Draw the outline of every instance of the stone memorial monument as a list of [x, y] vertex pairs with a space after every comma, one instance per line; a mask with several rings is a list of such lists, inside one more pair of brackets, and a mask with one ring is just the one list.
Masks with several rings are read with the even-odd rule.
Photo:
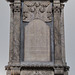
[[8, 0], [6, 1], [10, 2], [10, 42], [9, 57], [9, 61], [7, 66], [5, 66], [6, 71], [7, 69], [7, 74], [5, 75], [68, 75], [69, 66], [67, 66], [65, 58], [65, 50], [64, 33], [64, 4], [62, 4], [68, 0]]

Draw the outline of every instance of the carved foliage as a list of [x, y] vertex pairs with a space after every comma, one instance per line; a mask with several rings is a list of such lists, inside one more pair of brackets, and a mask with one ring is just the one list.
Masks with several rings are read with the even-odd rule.
[[34, 19], [40, 19], [44, 21], [51, 21], [52, 12], [51, 5], [49, 1], [42, 1], [44, 2], [40, 1], [32, 1], [28, 2], [30, 1], [26, 1], [24, 2], [23, 11], [23, 21], [30, 21]]

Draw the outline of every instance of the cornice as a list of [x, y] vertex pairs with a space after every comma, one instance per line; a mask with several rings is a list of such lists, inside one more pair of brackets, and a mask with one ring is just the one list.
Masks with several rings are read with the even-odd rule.
[[[60, 0], [61, 3], [67, 2], [69, 0]], [[14, 2], [14, 0], [5, 0], [9, 2]], [[50, 2], [53, 2], [53, 0], [50, 0]], [[22, 3], [24, 0], [21, 0]]]
[[[61, 3], [67, 2], [69, 0], [60, 0]], [[53, 0], [50, 0], [50, 2], [53, 2]]]

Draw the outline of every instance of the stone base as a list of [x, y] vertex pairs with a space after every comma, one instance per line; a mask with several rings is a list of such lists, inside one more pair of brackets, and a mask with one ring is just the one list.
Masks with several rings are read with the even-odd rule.
[[63, 72], [63, 74], [59, 73], [61, 74], [57, 73], [59, 74], [55, 74], [55, 72], [54, 71], [46, 70], [23, 70], [19, 72], [18, 70], [16, 71], [7, 71], [7, 74], [6, 75], [68, 75], [68, 72]]
[[8, 66], [6, 67], [7, 73], [6, 75], [68, 75], [68, 73], [69, 67], [67, 66], [56, 66], [44, 67], [45, 66], [41, 67], [34, 67], [20, 66]]
[[7, 69], [7, 74], [5, 75], [68, 75], [69, 66], [63, 65], [56, 65], [56, 66], [51, 63], [47, 62], [49, 63], [45, 62], [42, 63], [40, 62], [31, 63], [33, 62], [28, 63], [30, 62], [24, 62], [26, 63], [16, 64], [18, 65], [14, 64], [5, 66], [6, 71]]

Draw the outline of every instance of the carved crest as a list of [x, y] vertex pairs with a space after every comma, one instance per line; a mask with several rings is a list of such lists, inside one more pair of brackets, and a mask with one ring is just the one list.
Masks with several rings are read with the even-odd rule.
[[52, 8], [51, 10], [52, 6], [51, 3], [48, 1], [42, 1], [44, 2], [40, 1], [25, 1], [23, 7], [23, 21], [27, 21], [28, 22], [34, 19], [40, 19], [44, 21], [48, 21], [46, 22], [51, 21], [52, 13]]

